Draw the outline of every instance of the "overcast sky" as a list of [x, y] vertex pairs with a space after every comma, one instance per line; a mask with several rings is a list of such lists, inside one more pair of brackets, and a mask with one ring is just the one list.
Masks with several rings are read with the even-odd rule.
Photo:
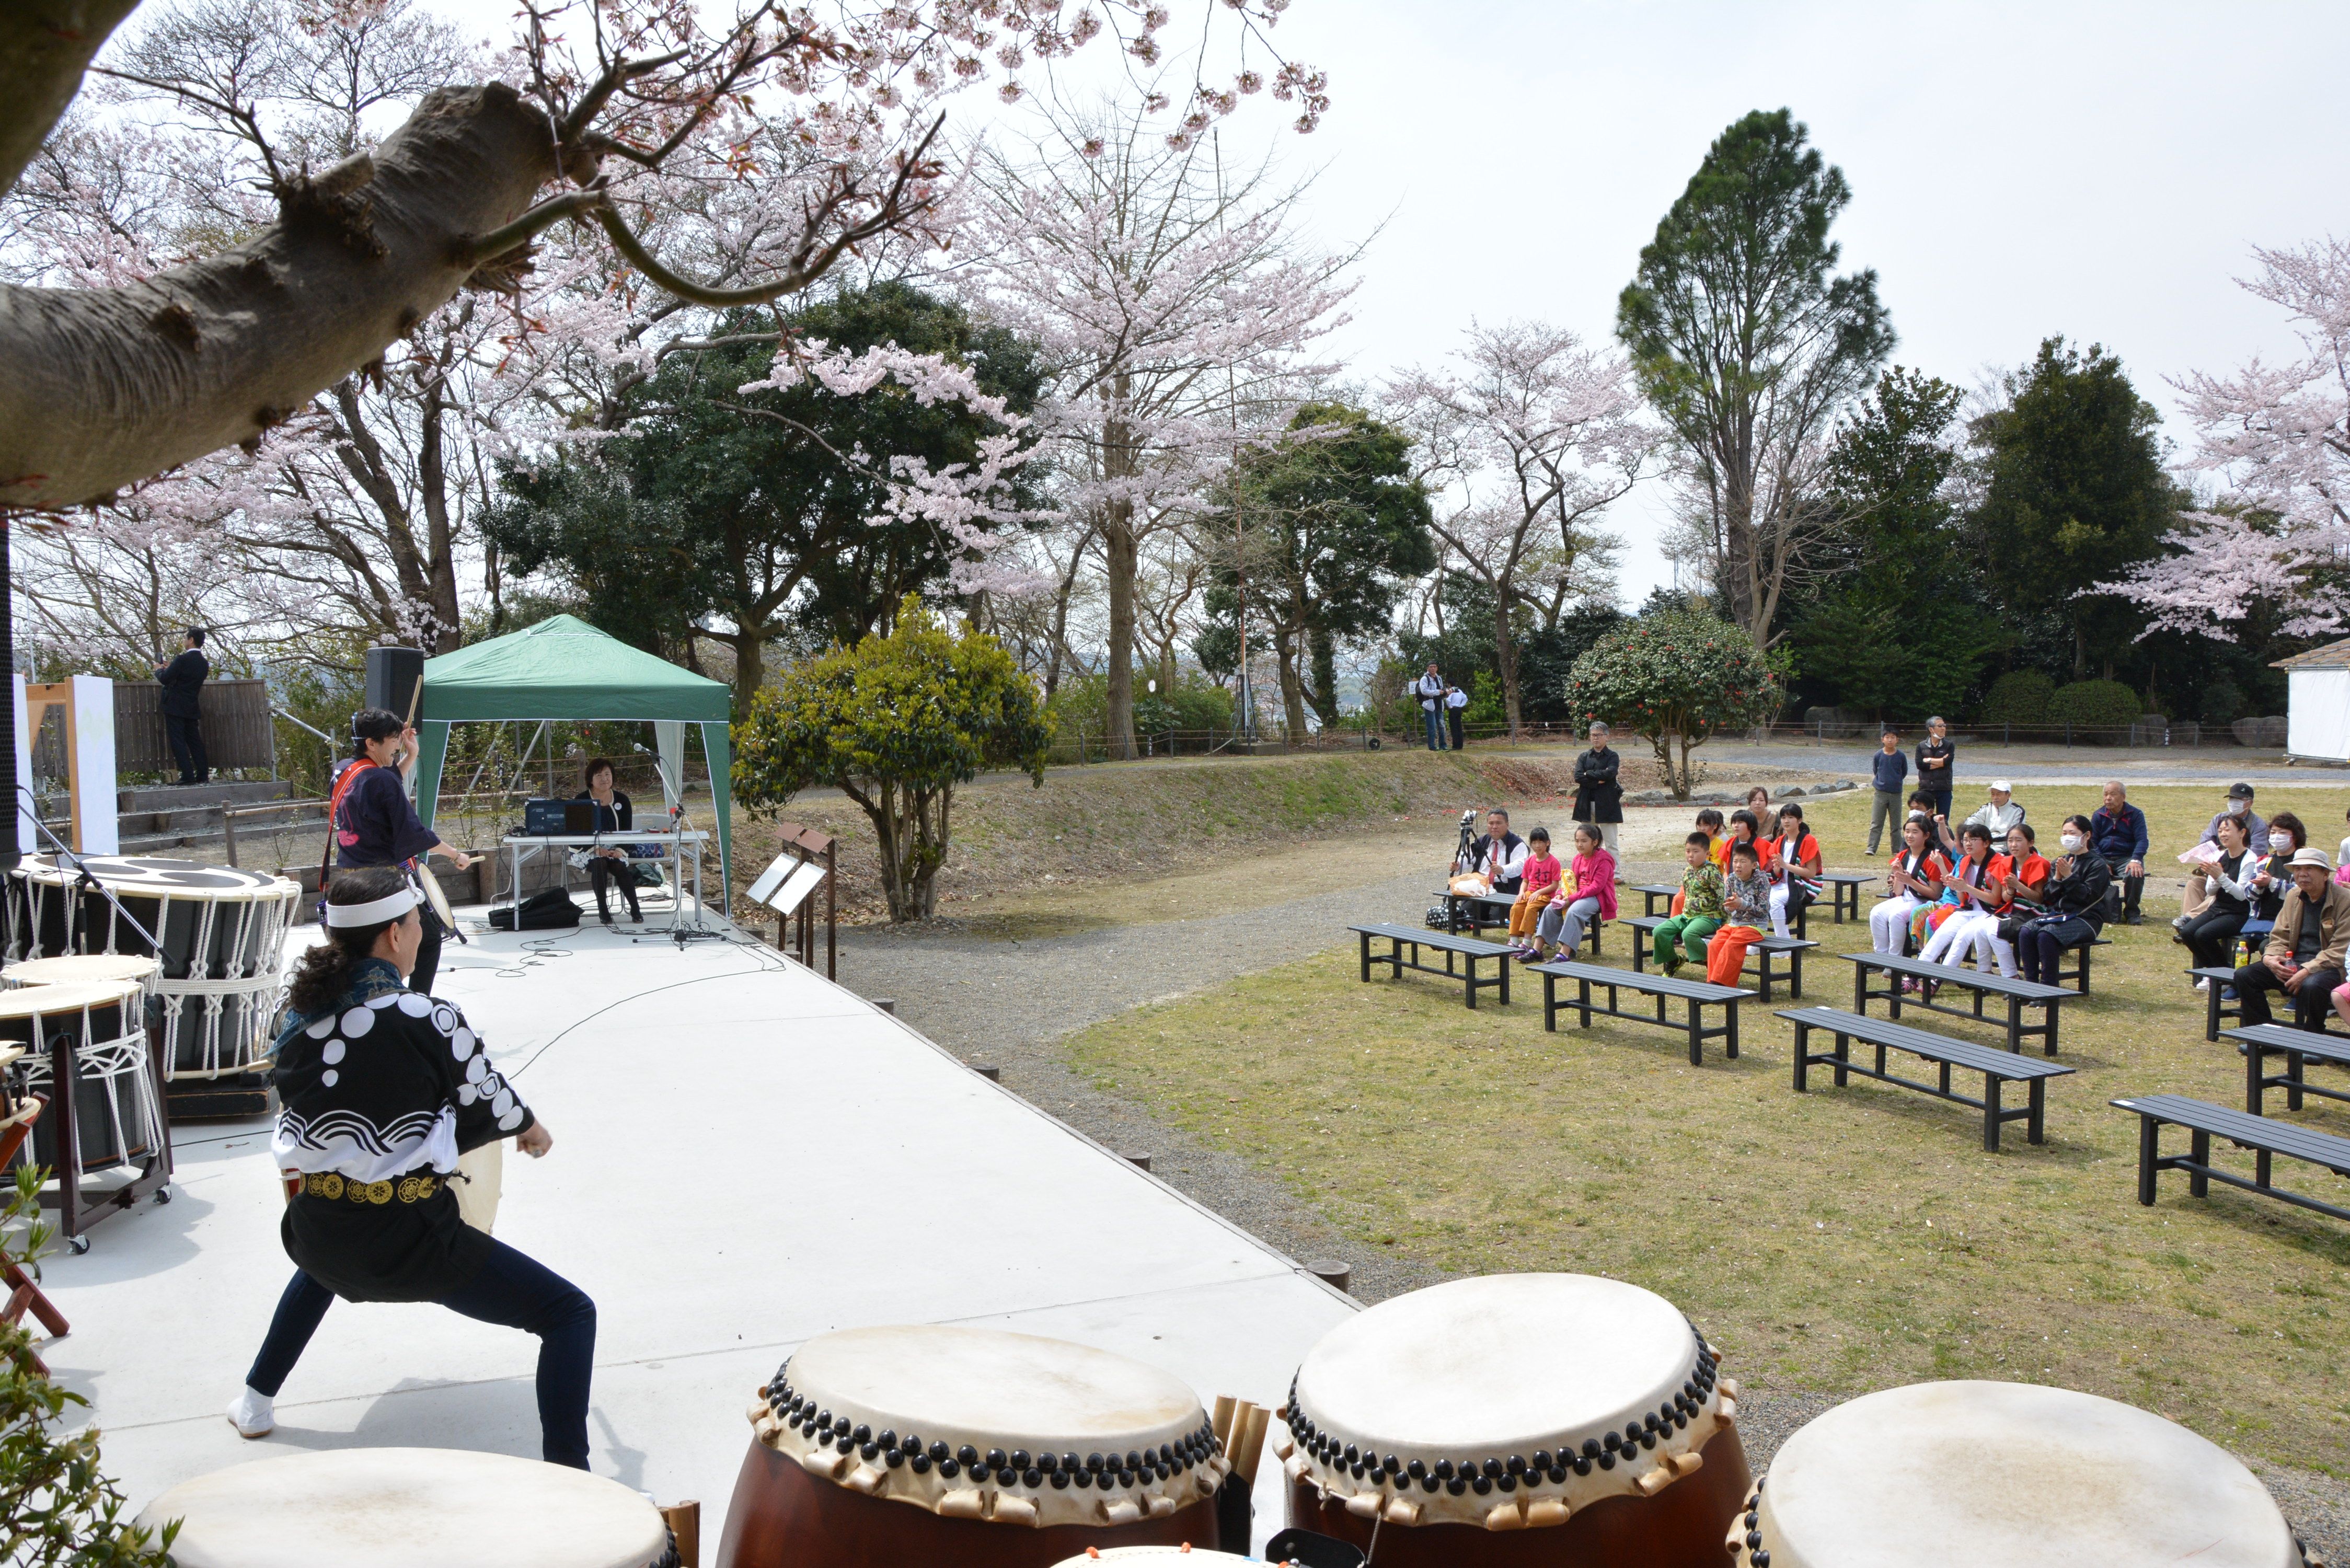
[[[1544, 317], [1603, 338], [1641, 247], [1721, 129], [1751, 109], [1789, 107], [1850, 181], [1855, 199], [1836, 230], [1846, 267], [1874, 267], [1900, 339], [1896, 360], [1970, 385], [1984, 367], [2019, 364], [2052, 332], [2108, 346], [2186, 441], [2162, 378], [2291, 348], [2279, 314], [2237, 289], [2254, 244], [2285, 245], [2350, 229], [2341, 134], [2341, 66], [2350, 56], [2350, 5], [2338, 0], [1969, 4], [1434, 0], [1296, 0], [1274, 36], [1286, 53], [1326, 69], [1335, 103], [1321, 130], [1304, 139], [1279, 129], [1278, 104], [1253, 99], [1222, 131], [1233, 153], [1271, 145], [1294, 171], [1323, 170], [1304, 220], [1329, 244], [1351, 243], [1379, 226], [1340, 347], [1363, 379], [1444, 354], [1471, 318]], [[1651, 544], [1646, 497], [1619, 508], [1627, 608], [1670, 574]], [[473, 23], [503, 15], [499, 0], [439, 0]], [[989, 100], [972, 94], [957, 113], [987, 116]]]

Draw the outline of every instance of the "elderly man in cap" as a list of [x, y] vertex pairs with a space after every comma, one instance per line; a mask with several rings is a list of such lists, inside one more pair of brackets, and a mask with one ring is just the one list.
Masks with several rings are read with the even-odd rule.
[[2228, 794], [2225, 809], [2214, 815], [2201, 836], [2201, 842], [2217, 842], [2218, 828], [2221, 821], [2232, 818], [2243, 825], [2247, 843], [2265, 851], [2265, 820], [2251, 807], [2256, 794], [2250, 783], [2239, 782], [2231, 786]]
[[2334, 863], [2323, 849], [2308, 847], [2296, 852], [2290, 862], [2293, 888], [2284, 896], [2261, 961], [2237, 970], [2233, 981], [2245, 1027], [2272, 1022], [2267, 992], [2273, 989], [2293, 997], [2295, 1027], [2320, 1033], [2331, 1011], [2331, 992], [2343, 982], [2346, 948], [2350, 948], [2350, 887], [2333, 881]]
[[1965, 827], [1981, 825], [1990, 832], [1994, 848], [2004, 846], [2008, 833], [2026, 819], [2025, 808], [2012, 801], [2012, 784], [2006, 779], [1996, 779], [1989, 784], [1987, 804], [1979, 808], [1960, 825], [1954, 836], [1962, 839]]

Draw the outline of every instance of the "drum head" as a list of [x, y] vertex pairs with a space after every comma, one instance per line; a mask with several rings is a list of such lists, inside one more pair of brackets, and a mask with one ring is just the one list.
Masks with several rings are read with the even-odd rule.
[[1696, 1467], [1687, 1461], [1720, 1427], [1726, 1411], [1709, 1348], [1679, 1311], [1653, 1293], [1617, 1280], [1574, 1274], [1510, 1274], [1455, 1281], [1385, 1301], [1336, 1327], [1313, 1347], [1298, 1372], [1285, 1417], [1301, 1449], [1288, 1462], [1292, 1474], [1344, 1497], [1374, 1492], [1402, 1505], [1399, 1522], [1489, 1522], [1497, 1506], [1522, 1502], [1530, 1523], [1553, 1522], [1602, 1497], [1652, 1490]]
[[175, 1518], [185, 1521], [171, 1554], [182, 1568], [650, 1568], [667, 1553], [666, 1525], [651, 1503], [619, 1483], [568, 1468], [495, 1454], [426, 1449], [367, 1449], [305, 1454], [241, 1465], [183, 1483], [157, 1498], [140, 1515], [140, 1523], [156, 1527]]
[[920, 1325], [846, 1331], [810, 1340], [780, 1370], [752, 1413], [758, 1438], [820, 1475], [854, 1490], [918, 1504], [940, 1512], [1043, 1526], [1162, 1517], [1212, 1493], [1227, 1469], [1194, 1392], [1164, 1371], [1123, 1356], [1062, 1341], [989, 1330]]
[[127, 981], [88, 981], [68, 983], [25, 985], [0, 991], [0, 1021], [25, 1019], [37, 1015], [52, 1020], [96, 1007], [119, 1007], [140, 994], [142, 988], [137, 982]]
[[[1759, 1532], [1772, 1568], [1874, 1568], [1895, 1563], [1974, 1562], [2109, 1568], [2190, 1562], [2198, 1568], [2294, 1568], [2301, 1562], [2289, 1528], [2261, 1482], [2234, 1457], [2183, 1427], [2128, 1405], [2066, 1389], [1987, 1381], [1953, 1381], [1899, 1387], [1852, 1400], [1800, 1428], [1778, 1452], [1760, 1491]], [[1729, 1559], [1743, 1568], [1752, 1553]]]
[[[191, 860], [163, 857], [81, 857], [77, 862], [118, 896], [173, 894], [213, 899], [230, 899], [280, 896], [290, 890], [298, 897], [298, 888], [289, 879], [273, 875]], [[73, 882], [78, 875], [70, 867], [60, 868], [57, 856], [26, 858], [19, 873], [31, 880], [58, 885]]]
[[153, 956], [135, 954], [68, 954], [10, 964], [0, 976], [17, 985], [53, 985], [80, 982], [130, 981], [150, 983], [161, 974], [161, 964]]
[[1221, 1562], [1240, 1563], [1260, 1563], [1263, 1560], [1180, 1545], [1145, 1545], [1100, 1549], [1065, 1561], [1055, 1568], [1087, 1568], [1094, 1562], [1130, 1563], [1151, 1567], [1178, 1568], [1184, 1563], [1211, 1564]]

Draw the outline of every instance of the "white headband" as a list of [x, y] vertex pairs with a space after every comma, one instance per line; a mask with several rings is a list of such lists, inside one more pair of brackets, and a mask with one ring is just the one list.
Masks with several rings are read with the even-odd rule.
[[329, 901], [325, 907], [326, 922], [331, 928], [362, 928], [397, 920], [423, 900], [412, 887], [404, 886], [393, 893], [365, 903], [341, 904]]

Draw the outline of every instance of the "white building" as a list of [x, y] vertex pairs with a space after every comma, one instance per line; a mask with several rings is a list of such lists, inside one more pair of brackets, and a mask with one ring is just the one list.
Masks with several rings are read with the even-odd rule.
[[2289, 686], [2287, 754], [2289, 761], [2350, 763], [2350, 639], [2345, 639], [2274, 662], [2273, 667], [2287, 670]]

